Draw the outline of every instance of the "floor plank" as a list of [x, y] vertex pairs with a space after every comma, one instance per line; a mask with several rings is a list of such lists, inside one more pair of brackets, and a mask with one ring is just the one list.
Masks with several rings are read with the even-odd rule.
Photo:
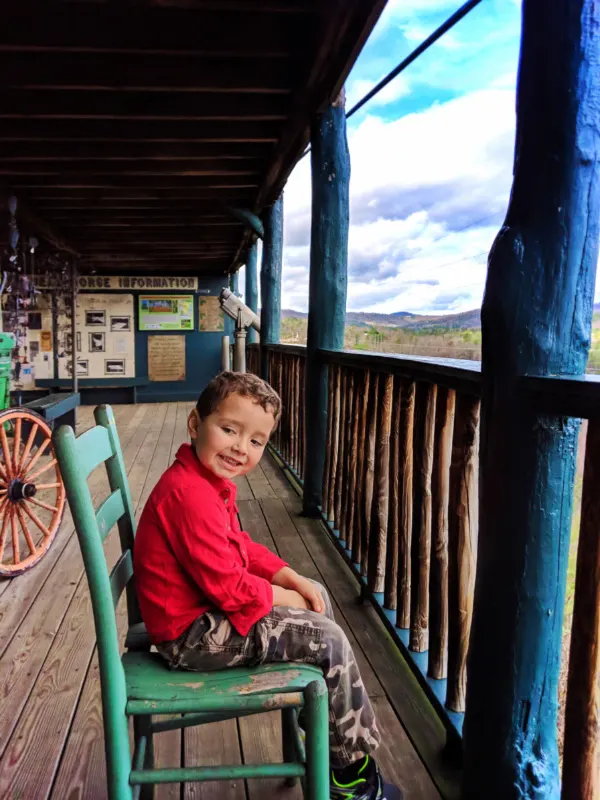
[[[244, 763], [275, 763], [283, 761], [281, 738], [281, 714], [278, 710], [265, 714], [255, 715], [239, 719], [240, 737]], [[299, 782], [293, 787], [289, 787], [280, 779], [247, 780], [248, 800], [264, 800], [264, 798], [273, 798], [273, 800], [302, 800], [302, 792]]]
[[[184, 756], [185, 766], [216, 765], [227, 763], [232, 764], [242, 764], [236, 720], [232, 719], [223, 722], [206, 724], [198, 727], [184, 729]], [[246, 795], [243, 781], [213, 781], [186, 784], [183, 793], [184, 800], [246, 800]]]

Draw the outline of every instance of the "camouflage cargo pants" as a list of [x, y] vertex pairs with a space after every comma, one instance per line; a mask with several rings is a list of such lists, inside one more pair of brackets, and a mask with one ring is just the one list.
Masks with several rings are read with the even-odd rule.
[[373, 751], [379, 744], [380, 738], [371, 704], [362, 681], [352, 648], [344, 632], [334, 620], [332, 606], [326, 590], [319, 584], [315, 584], [322, 594], [326, 608], [325, 614], [282, 606], [273, 607], [272, 611], [256, 623], [245, 637], [238, 634], [222, 612], [207, 612], [197, 619], [178, 640], [159, 645], [157, 649], [172, 667], [198, 671], [216, 670], [236, 666], [253, 666], [265, 663], [288, 662], [302, 662], [319, 666], [323, 671], [329, 693], [330, 757], [332, 765], [338, 767], [345, 766]]

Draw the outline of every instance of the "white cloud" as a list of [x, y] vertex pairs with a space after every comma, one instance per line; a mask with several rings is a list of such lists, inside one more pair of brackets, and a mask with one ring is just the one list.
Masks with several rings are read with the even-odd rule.
[[[349, 141], [352, 165], [348, 308], [389, 311], [403, 310], [427, 312], [444, 311], [440, 298], [447, 299], [447, 308], [463, 310], [480, 304], [485, 276], [486, 255], [501, 222], [510, 189], [514, 132], [514, 93], [511, 89], [493, 88], [470, 94], [391, 122], [369, 116], [351, 133]], [[283, 306], [307, 309], [310, 223], [310, 167], [308, 157], [293, 172], [285, 192], [285, 232]]]
[[[383, 106], [409, 95], [411, 90], [409, 82], [405, 75], [401, 74], [396, 77], [376, 95], [369, 102], [371, 107]], [[378, 82], [362, 79], [357, 79], [350, 82], [347, 92], [346, 101], [347, 110], [351, 108], [376, 86]]]

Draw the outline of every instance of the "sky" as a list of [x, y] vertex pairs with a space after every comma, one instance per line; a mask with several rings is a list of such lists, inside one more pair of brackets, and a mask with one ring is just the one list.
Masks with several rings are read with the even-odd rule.
[[[485, 0], [348, 121], [348, 136], [351, 164], [347, 310], [389, 313], [400, 311], [429, 314], [453, 313], [480, 307], [483, 295], [487, 255], [506, 212], [511, 184], [515, 129], [515, 95], [520, 33], [520, 0]], [[461, 5], [461, 0], [390, 0], [346, 81], [346, 109], [350, 108]], [[310, 240], [310, 156], [299, 161], [284, 190], [284, 245], [281, 308], [307, 311]]]

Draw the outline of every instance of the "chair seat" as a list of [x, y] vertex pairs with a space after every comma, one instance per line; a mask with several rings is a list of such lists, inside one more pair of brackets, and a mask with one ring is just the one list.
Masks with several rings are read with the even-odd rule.
[[[302, 692], [309, 683], [324, 680], [322, 671], [314, 666], [298, 663], [268, 664], [252, 668], [237, 667], [211, 672], [193, 672], [185, 670], [171, 670], [160, 654], [145, 652], [128, 652], [123, 655], [122, 660], [125, 672], [129, 712], [134, 713], [144, 713], [144, 708], [156, 714], [192, 711], [212, 711], [250, 704], [254, 695], [281, 695]], [[286, 702], [278, 702], [270, 707], [281, 707]], [[172, 711], [164, 710], [167, 705]]]
[[144, 623], [140, 622], [132, 625], [128, 629], [125, 641], [125, 648], [128, 650], [149, 650], [152, 644]]

